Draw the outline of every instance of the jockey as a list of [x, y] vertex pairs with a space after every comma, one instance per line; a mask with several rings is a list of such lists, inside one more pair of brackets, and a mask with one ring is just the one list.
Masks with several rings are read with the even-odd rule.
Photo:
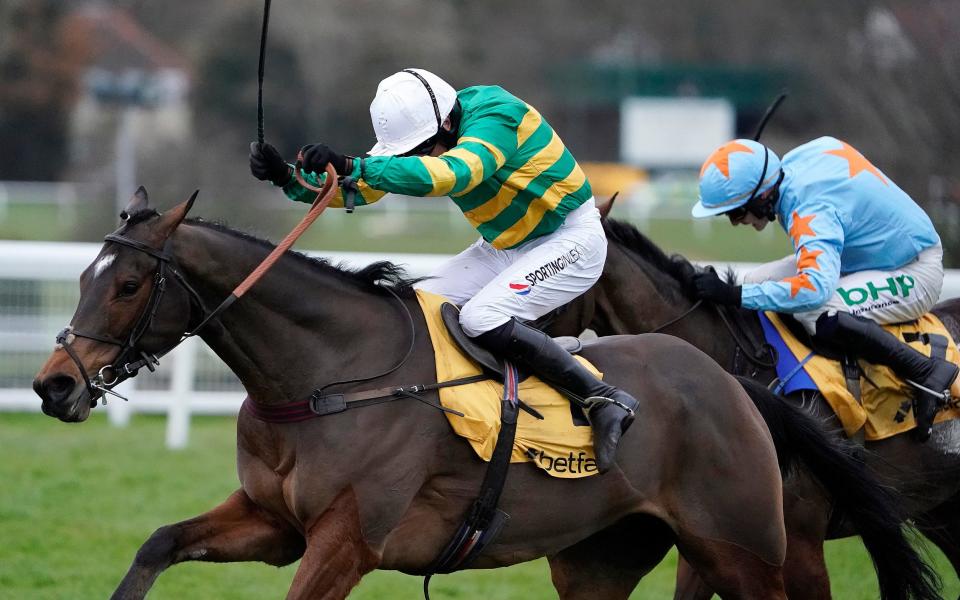
[[700, 297], [718, 303], [750, 309], [791, 313], [822, 345], [870, 362], [885, 365], [916, 387], [914, 410], [918, 438], [924, 440], [929, 436], [938, 405], [950, 400], [950, 388], [959, 371], [955, 365], [939, 358], [929, 358], [884, 330], [881, 325], [918, 319], [938, 302], [943, 280], [941, 241], [928, 216], [905, 192], [850, 145], [832, 137], [821, 137], [793, 149], [781, 161], [773, 151], [756, 141], [739, 139], [726, 143], [709, 156], [700, 171], [700, 197], [691, 213], [697, 218], [725, 214], [733, 225], [747, 224], [759, 231], [776, 218], [792, 239], [796, 253], [747, 273], [742, 286], [723, 282], [713, 270], [696, 274], [692, 285]]
[[[381, 81], [369, 110], [377, 142], [365, 157], [345, 156], [320, 143], [303, 147], [302, 174], [315, 185], [323, 180], [323, 171], [330, 163], [341, 177], [341, 189], [330, 206], [372, 204], [388, 192], [416, 196], [449, 196], [482, 237], [419, 285], [462, 306], [459, 319], [464, 331], [481, 346], [585, 400], [586, 413], [592, 426], [598, 469], [605, 472], [613, 463], [619, 439], [633, 421], [638, 404], [632, 396], [596, 378], [546, 334], [526, 324], [564, 305], [591, 288], [603, 272], [607, 243], [589, 183], [575, 159], [539, 111], [497, 86], [476, 86], [457, 91], [433, 73], [420, 69], [405, 69]], [[254, 177], [279, 185], [290, 199], [310, 203], [315, 197], [292, 177], [292, 168], [271, 145], [251, 144], [250, 166]]]

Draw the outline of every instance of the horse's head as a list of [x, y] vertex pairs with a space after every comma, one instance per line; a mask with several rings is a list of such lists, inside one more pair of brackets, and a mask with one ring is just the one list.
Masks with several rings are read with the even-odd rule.
[[173, 264], [169, 240], [189, 210], [196, 196], [162, 214], [149, 208], [146, 190], [140, 187], [121, 216], [124, 222], [118, 230], [107, 236], [105, 244], [93, 263], [80, 276], [80, 299], [70, 325], [57, 336], [57, 346], [37, 375], [32, 387], [42, 399], [42, 412], [66, 422], [84, 421], [101, 396], [122, 380], [135, 375], [138, 368], [146, 365], [153, 370], [152, 355], [173, 347], [187, 327], [191, 311], [191, 298], [185, 287], [172, 281], [177, 273]]

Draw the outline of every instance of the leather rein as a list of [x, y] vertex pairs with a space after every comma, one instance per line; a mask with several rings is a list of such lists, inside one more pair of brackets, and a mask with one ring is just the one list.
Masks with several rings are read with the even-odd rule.
[[[714, 308], [734, 342], [735, 348], [734, 361], [732, 367], [733, 372], [737, 372], [739, 368], [739, 357], [743, 357], [755, 367], [751, 375], [754, 376], [762, 370], [770, 370], [776, 367], [777, 359], [775, 349], [764, 341], [756, 339], [745, 322], [740, 318], [739, 328], [733, 324], [722, 306], [712, 303], [706, 303]], [[678, 316], [652, 329], [645, 333], [657, 333], [681, 321], [694, 312], [704, 304], [704, 300], [700, 298], [692, 306]], [[632, 251], [626, 251], [626, 255], [637, 267], [643, 270], [643, 266]], [[734, 309], [730, 309], [735, 318], [737, 313]]]
[[[188, 338], [196, 335], [252, 287], [279, 259], [328, 206], [336, 192], [337, 172], [328, 164], [324, 184], [318, 188], [305, 181], [301, 174], [301, 157], [298, 157], [295, 170], [298, 181], [317, 195], [308, 212], [301, 221], [233, 291], [223, 302], [211, 311], [207, 310], [200, 296], [175, 266], [168, 239], [160, 251], [143, 243], [115, 233], [107, 234], [103, 241], [121, 245], [149, 255], [157, 260], [151, 293], [143, 310], [124, 341], [109, 335], [77, 330], [70, 324], [57, 334], [56, 343], [67, 353], [80, 372], [91, 399], [91, 407], [95, 407], [101, 396], [106, 404], [106, 394], [128, 400], [112, 389], [124, 380], [134, 377], [144, 367], [153, 372], [159, 364], [159, 359], [171, 351]], [[148, 353], [138, 348], [139, 341], [150, 330], [171, 275], [189, 294], [192, 307], [197, 307], [204, 316], [197, 326], [183, 334], [175, 344], [158, 353]], [[83, 338], [115, 346], [121, 349], [111, 363], [100, 368], [93, 378], [72, 346], [76, 338]], [[196, 191], [189, 202], [196, 198]]]

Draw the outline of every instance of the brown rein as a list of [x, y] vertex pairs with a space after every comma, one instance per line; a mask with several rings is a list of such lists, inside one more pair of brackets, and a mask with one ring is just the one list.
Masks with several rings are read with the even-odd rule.
[[[337, 173], [331, 165], [327, 165], [326, 178], [322, 187], [318, 188], [305, 182], [300, 174], [300, 156], [295, 167], [297, 179], [306, 188], [318, 193], [309, 211], [302, 219], [256, 268], [242, 281], [220, 305], [206, 315], [198, 326], [185, 333], [177, 343], [163, 351], [152, 356], [140, 351], [142, 359], [125, 365], [106, 365], [91, 379], [79, 356], [70, 346], [74, 339], [80, 337], [120, 346], [121, 350], [117, 357], [122, 359], [131, 351], [135, 351], [136, 344], [149, 327], [154, 313], [165, 288], [164, 265], [172, 259], [166, 250], [156, 251], [139, 242], [114, 234], [105, 237], [105, 241], [120, 244], [151, 255], [158, 260], [157, 272], [150, 298], [134, 328], [140, 330], [125, 343], [98, 335], [79, 331], [67, 326], [57, 337], [57, 342], [76, 365], [91, 396], [91, 404], [95, 405], [98, 399], [109, 393], [126, 400], [126, 398], [111, 390], [124, 379], [135, 376], [141, 367], [146, 366], [152, 371], [159, 362], [159, 357], [166, 355], [186, 339], [195, 335], [249, 290], [277, 261], [313, 223], [331, 202], [336, 191]], [[176, 279], [197, 299], [196, 293], [177, 271], [173, 270]], [[114, 377], [110, 381], [106, 380], [105, 371], [111, 371]]]
[[221, 304], [208, 315], [204, 319], [196, 328], [186, 335], [193, 336], [217, 315], [246, 293], [276, 262], [314, 222], [324, 211], [331, 202], [336, 191], [337, 174], [332, 165], [327, 164], [325, 181], [320, 189], [311, 185], [301, 176], [301, 158], [299, 155], [294, 170], [298, 182], [305, 188], [318, 193], [310, 209], [302, 219], [256, 268], [245, 278]]
[[314, 187], [301, 176], [301, 157], [299, 156], [294, 168], [295, 176], [299, 184], [308, 190], [318, 193], [310, 209], [300, 222], [295, 226], [254, 271], [250, 273], [244, 281], [239, 284], [232, 294], [238, 298], [242, 296], [293, 244], [313, 223], [328, 206], [336, 192], [336, 184], [338, 176], [332, 165], [327, 164], [325, 180], [321, 188]]

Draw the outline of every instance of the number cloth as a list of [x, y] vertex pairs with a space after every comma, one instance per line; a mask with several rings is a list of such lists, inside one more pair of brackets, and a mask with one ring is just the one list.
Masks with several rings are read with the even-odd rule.
[[[866, 376], [861, 378], [862, 404], [857, 402], [847, 388], [840, 363], [817, 355], [806, 361], [803, 369], [833, 409], [848, 436], [853, 436], [863, 427], [866, 441], [883, 439], [916, 428], [910, 400], [914, 390], [887, 367], [858, 361]], [[960, 354], [954, 341], [940, 320], [929, 312], [917, 321], [884, 326], [890, 333], [902, 341], [905, 334], [925, 333], [945, 336], [948, 341], [945, 358], [955, 364], [960, 364]], [[764, 328], [769, 342], [778, 347], [777, 340], [769, 338], [771, 334], [778, 335], [797, 361], [804, 361], [812, 350], [797, 340], [776, 313], [761, 313], [775, 329]], [[953, 403], [936, 414], [935, 424], [960, 417], [960, 407]], [[928, 357], [931, 352], [931, 346], [919, 340], [908, 342], [911, 346]], [[960, 397], [960, 378], [953, 383], [952, 394]], [[778, 374], [783, 375], [778, 365]]]

